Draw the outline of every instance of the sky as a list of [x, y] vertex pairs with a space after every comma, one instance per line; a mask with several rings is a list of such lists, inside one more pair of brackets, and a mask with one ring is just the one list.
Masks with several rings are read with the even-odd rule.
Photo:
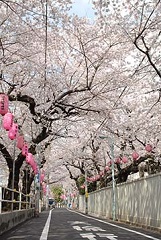
[[94, 11], [92, 9], [92, 0], [73, 0], [73, 7], [70, 11], [71, 13], [75, 13], [76, 14], [80, 17], [86, 17], [92, 19], [94, 18]]

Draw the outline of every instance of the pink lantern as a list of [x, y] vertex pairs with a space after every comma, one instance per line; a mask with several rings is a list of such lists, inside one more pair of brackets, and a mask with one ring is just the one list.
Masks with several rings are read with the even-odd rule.
[[128, 158], [125, 156], [123, 156], [122, 159], [122, 163], [127, 163], [128, 162]]
[[101, 171], [100, 173], [100, 177], [101, 175], [103, 178], [104, 174], [104, 171]]
[[43, 192], [45, 196], [46, 194], [46, 188], [43, 188]]
[[40, 177], [40, 182], [42, 183], [44, 180], [45, 174], [43, 172]]
[[65, 195], [63, 195], [61, 196], [62, 200], [65, 200], [66, 199]]
[[97, 181], [97, 177], [95, 175], [94, 177], [94, 181]]
[[22, 135], [18, 135], [17, 138], [17, 148], [21, 149], [21, 151], [24, 145], [24, 137]]
[[137, 152], [133, 152], [132, 155], [133, 160], [137, 160], [139, 158], [139, 154]]
[[105, 166], [105, 171], [109, 171], [110, 169], [110, 167], [109, 166]]
[[27, 143], [24, 143], [23, 147], [22, 148], [22, 154], [23, 156], [27, 156], [28, 152], [28, 147]]
[[26, 162], [30, 165], [32, 166], [34, 162], [34, 159], [32, 153], [27, 152], [29, 153], [26, 155]]
[[64, 195], [61, 195], [60, 197], [63, 201], [65, 199]]
[[111, 160], [107, 163], [110, 167], [112, 165], [112, 161]]
[[36, 171], [37, 169], [37, 165], [35, 161], [34, 162], [34, 157], [33, 160], [30, 164], [33, 170]]
[[148, 144], [145, 146], [145, 150], [148, 152], [151, 152], [153, 148], [152, 149], [152, 145]]
[[70, 195], [72, 199], [74, 196], [74, 194], [72, 193]]
[[33, 163], [31, 166], [33, 170], [35, 175], [38, 174], [38, 170], [37, 165], [34, 160]]
[[18, 124], [14, 123], [13, 123], [11, 128], [9, 129], [8, 136], [11, 140], [14, 140], [16, 138], [18, 131]]
[[91, 179], [91, 182], [94, 182], [95, 180], [93, 176]]
[[44, 184], [42, 185], [43, 191], [43, 193], [46, 194], [46, 184]]
[[38, 169], [36, 168], [33, 169], [35, 175], [38, 174]]
[[87, 177], [87, 181], [90, 182], [91, 182], [91, 178], [89, 177]]
[[121, 162], [121, 159], [119, 157], [115, 159], [115, 163], [118, 164], [122, 163]]
[[5, 114], [3, 118], [3, 128], [8, 131], [9, 131], [12, 126], [13, 122], [13, 114], [9, 112]]
[[63, 194], [62, 196], [61, 194], [60, 199], [62, 199], [63, 201], [64, 197]]
[[100, 175], [99, 174], [95, 176], [96, 181], [100, 179]]
[[68, 199], [67, 198], [65, 194], [63, 195], [61, 195], [61, 199], [64, 200]]
[[3, 115], [4, 115], [8, 112], [9, 102], [8, 96], [5, 94], [1, 93], [0, 96], [0, 114]]

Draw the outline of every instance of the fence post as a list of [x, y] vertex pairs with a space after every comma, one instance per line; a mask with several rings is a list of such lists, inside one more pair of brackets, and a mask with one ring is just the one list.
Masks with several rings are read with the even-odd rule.
[[0, 213], [2, 213], [2, 186], [0, 186]]
[[29, 209], [31, 209], [31, 203], [32, 199], [30, 194], [29, 199]]
[[19, 198], [19, 210], [21, 210], [22, 197], [22, 193], [20, 191]]

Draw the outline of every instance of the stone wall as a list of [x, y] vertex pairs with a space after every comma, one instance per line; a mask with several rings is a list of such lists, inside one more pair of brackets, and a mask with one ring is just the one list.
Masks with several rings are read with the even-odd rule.
[[10, 212], [5, 213], [1, 213], [0, 216], [0, 235], [10, 229], [14, 227], [20, 223], [21, 223], [34, 216], [34, 209], [28, 209], [26, 210], [22, 210]]

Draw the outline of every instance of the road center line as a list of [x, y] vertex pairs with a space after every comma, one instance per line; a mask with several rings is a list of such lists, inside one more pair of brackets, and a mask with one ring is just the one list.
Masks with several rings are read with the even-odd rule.
[[50, 210], [49, 215], [44, 228], [40, 238], [40, 240], [47, 240], [49, 228], [50, 225], [51, 215], [52, 210]]
[[72, 211], [78, 214], [87, 218], [101, 222], [111, 226], [116, 227], [123, 230], [130, 232], [135, 233], [142, 236], [146, 237], [153, 240], [161, 240], [158, 238], [152, 237], [152, 236], [141, 233], [134, 230], [133, 230], [123, 227], [110, 223], [107, 222], [93, 217], [82, 214], [78, 212], [74, 211], [70, 209], [66, 209], [69, 211]]

